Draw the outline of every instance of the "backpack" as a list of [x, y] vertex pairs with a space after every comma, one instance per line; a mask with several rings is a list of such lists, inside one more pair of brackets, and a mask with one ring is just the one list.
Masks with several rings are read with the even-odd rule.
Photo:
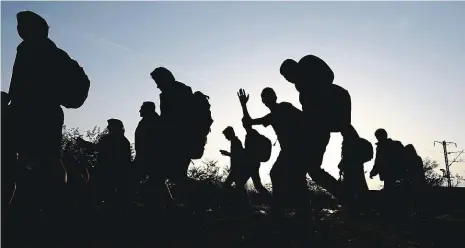
[[360, 158], [364, 163], [369, 161], [373, 159], [374, 153], [372, 143], [367, 140], [363, 138], [360, 138], [359, 140]]
[[310, 88], [304, 92], [300, 92], [299, 99], [305, 116], [307, 120], [318, 120], [322, 126], [328, 128], [330, 132], [341, 132], [341, 130], [351, 124], [351, 98], [349, 92], [341, 86], [335, 84], [327, 85], [328, 89], [325, 92], [317, 96], [312, 92]]
[[84, 103], [87, 99], [90, 86], [90, 81], [83, 68], [79, 64], [79, 63], [70, 57], [66, 52], [59, 48], [57, 48], [58, 61], [57, 61], [59, 69], [57, 70], [58, 74], [57, 83], [60, 88], [59, 99], [59, 103], [63, 106], [67, 108], [74, 109], [80, 108]]
[[329, 92], [330, 96], [324, 100], [323, 106], [325, 115], [324, 117], [331, 132], [339, 132], [345, 127], [351, 124], [351, 98], [349, 92], [343, 88], [335, 84], [331, 84]]
[[258, 161], [262, 162], [266, 162], [270, 159], [272, 150], [272, 142], [266, 137], [255, 130], [254, 131], [254, 128], [252, 132], [247, 134], [246, 138], [246, 142], [247, 146], [246, 149], [248, 154], [251, 154], [248, 156], [254, 156]]
[[192, 136], [192, 148], [191, 159], [200, 159], [203, 155], [205, 146], [207, 142], [207, 137], [211, 130], [211, 126], [213, 121], [210, 108], [209, 97], [201, 92], [197, 91], [192, 95], [192, 99], [190, 109], [191, 110], [189, 114], [191, 118], [190, 127], [190, 133]]

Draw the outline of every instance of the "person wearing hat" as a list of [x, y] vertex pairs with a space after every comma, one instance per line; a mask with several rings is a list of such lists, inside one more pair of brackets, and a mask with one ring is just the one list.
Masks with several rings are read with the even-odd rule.
[[114, 209], [118, 211], [124, 211], [126, 207], [128, 196], [128, 175], [132, 160], [130, 143], [125, 136], [125, 130], [122, 121], [118, 119], [108, 119], [107, 134], [101, 137], [99, 141], [95, 144], [84, 140], [80, 137], [76, 140], [79, 145], [94, 150], [98, 151], [98, 160], [95, 171], [95, 182], [97, 197], [97, 203], [108, 202], [113, 205]]

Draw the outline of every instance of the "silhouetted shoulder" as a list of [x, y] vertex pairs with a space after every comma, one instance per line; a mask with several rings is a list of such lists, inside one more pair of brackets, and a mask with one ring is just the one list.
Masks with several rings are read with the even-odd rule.
[[332, 98], [335, 99], [349, 99], [350, 101], [350, 93], [344, 88], [338, 85], [334, 84], [332, 84], [330, 89]]
[[131, 146], [130, 145], [130, 144], [129, 140], [125, 137], [124, 136], [124, 141], [125, 145]]
[[283, 115], [292, 116], [291, 118], [299, 116], [303, 112], [292, 104], [288, 102], [282, 102], [278, 104], [279, 113], [280, 111], [282, 114]]
[[176, 90], [185, 94], [193, 94], [192, 88], [181, 82], [177, 81], [176, 80], [174, 84], [176, 89]]
[[291, 103], [287, 102], [281, 102], [277, 104], [281, 107], [290, 108], [294, 107]]

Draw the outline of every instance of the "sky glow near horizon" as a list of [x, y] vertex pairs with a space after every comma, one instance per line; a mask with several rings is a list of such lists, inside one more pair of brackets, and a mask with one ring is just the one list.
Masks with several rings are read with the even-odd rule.
[[[143, 101], [155, 101], [158, 110], [159, 92], [149, 74], [156, 66], [164, 66], [170, 69], [178, 80], [209, 95], [214, 120], [204, 158], [217, 159], [222, 166], [228, 164], [228, 158], [220, 156], [219, 149], [229, 150], [229, 144], [221, 132], [228, 125], [233, 126], [239, 138], [244, 141], [245, 132], [241, 125], [242, 112], [236, 94], [238, 88], [245, 88], [250, 95], [248, 107], [252, 117], [261, 117], [269, 112], [261, 102], [260, 93], [265, 86], [274, 88], [280, 101], [287, 101], [301, 108], [295, 88], [279, 74], [279, 66], [285, 58], [299, 59], [306, 54], [314, 54], [325, 60], [335, 72], [335, 83], [344, 87], [351, 93], [353, 124], [361, 136], [375, 144], [374, 130], [384, 127], [391, 137], [415, 146], [422, 157], [430, 157], [438, 161], [443, 169], [444, 161], [441, 147], [432, 145], [435, 140], [456, 141], [459, 149], [450, 146], [451, 151], [465, 148], [465, 115], [461, 109], [465, 106], [465, 76], [462, 71], [465, 66], [465, 34], [461, 27], [465, 21], [465, 2], [1, 2], [1, 34], [2, 90], [8, 91], [13, 62], [20, 39], [16, 32], [16, 13], [23, 10], [31, 10], [45, 17], [51, 27], [50, 37], [84, 67], [92, 82], [88, 100], [79, 110], [65, 110], [65, 125], [86, 130], [96, 126], [105, 127], [107, 118], [118, 118], [124, 122], [128, 139], [133, 143], [135, 129], [140, 119], [138, 111]], [[340, 159], [341, 136], [333, 133], [322, 167], [336, 177], [338, 173], [337, 165]], [[260, 168], [263, 183], [269, 182], [269, 171], [279, 152], [279, 143], [274, 148], [272, 158]], [[259, 131], [275, 142], [276, 137], [272, 128], [257, 127]], [[451, 168], [452, 173], [465, 174], [465, 163], [456, 163]], [[367, 180], [371, 189], [377, 189], [382, 183], [376, 178]], [[373, 161], [365, 163], [365, 170], [370, 171]]]

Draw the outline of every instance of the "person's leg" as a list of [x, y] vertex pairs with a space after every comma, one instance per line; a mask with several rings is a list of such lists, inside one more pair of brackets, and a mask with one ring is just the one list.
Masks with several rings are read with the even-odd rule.
[[337, 197], [342, 197], [341, 187], [340, 183], [332, 176], [327, 172], [321, 168], [325, 152], [330, 139], [330, 132], [325, 133], [318, 133], [314, 135], [314, 139], [311, 140], [312, 144], [310, 154], [306, 159], [309, 163], [308, 168], [308, 173], [314, 182], [325, 189], [332, 194]]
[[290, 195], [290, 200], [292, 204], [301, 218], [307, 218], [309, 211], [309, 207], [308, 205], [309, 201], [308, 194], [308, 190], [306, 176], [306, 171], [301, 169], [297, 169], [289, 176], [290, 189], [288, 194]]
[[239, 173], [235, 182], [236, 182], [235, 195], [236, 193], [237, 204], [236, 204], [238, 208], [241, 213], [246, 213], [252, 209], [252, 204], [248, 196], [247, 189], [246, 185], [250, 177], [251, 176], [247, 175], [249, 173]]
[[251, 174], [252, 181], [256, 190], [261, 194], [265, 195], [265, 196], [270, 194], [266, 188], [264, 186], [261, 181], [261, 179], [259, 173], [259, 168], [255, 169], [254, 169]]
[[274, 213], [280, 212], [285, 209], [287, 195], [289, 191], [289, 187], [288, 168], [285, 167], [288, 165], [289, 158], [286, 153], [281, 150], [280, 154], [277, 159], [270, 172], [270, 177], [272, 184], [272, 208]]
[[171, 188], [170, 186], [171, 193], [176, 200], [177, 203], [180, 203], [186, 207], [191, 206], [191, 200], [193, 195], [190, 193], [196, 193], [191, 191], [187, 175], [187, 171], [190, 163], [190, 159], [183, 157], [179, 157], [171, 163], [173, 167], [170, 173], [170, 183], [175, 183]]
[[58, 106], [55, 108], [47, 109], [31, 115], [37, 125], [37, 129], [42, 130], [30, 136], [28, 141], [29, 145], [26, 152], [33, 163], [37, 163], [35, 178], [36, 185], [30, 185], [37, 188], [37, 207], [42, 210], [43, 214], [47, 219], [43, 237], [49, 242], [57, 242], [62, 244], [66, 238], [66, 232], [68, 223], [66, 220], [70, 210], [67, 206], [65, 200], [67, 175], [66, 170], [60, 159], [61, 153], [61, 147], [62, 129], [64, 118], [62, 109]]

